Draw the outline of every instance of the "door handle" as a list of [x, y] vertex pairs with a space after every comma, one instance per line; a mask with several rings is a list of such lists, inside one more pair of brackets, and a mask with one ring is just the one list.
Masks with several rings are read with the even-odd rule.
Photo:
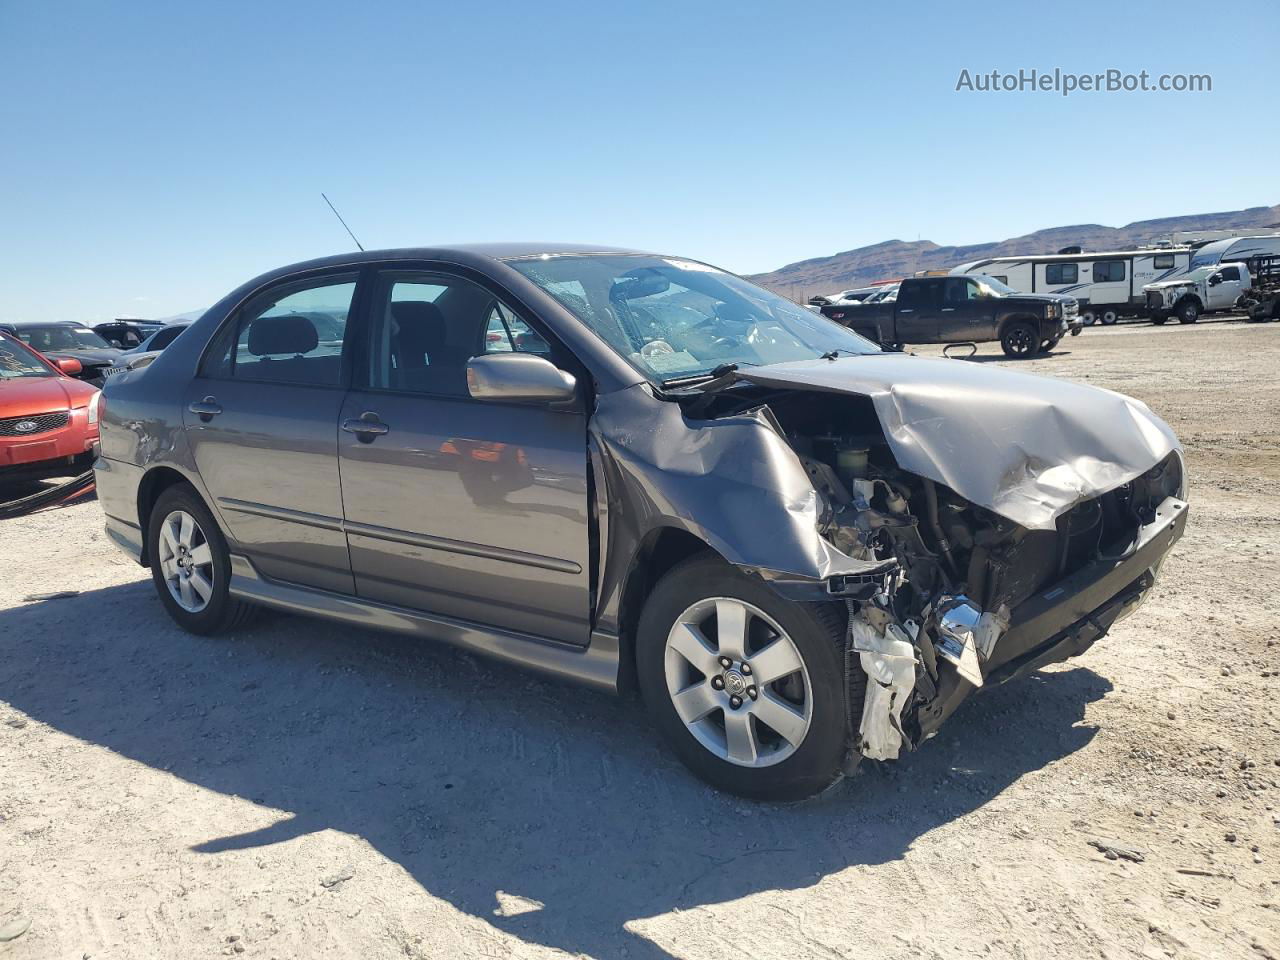
[[342, 429], [347, 432], [355, 434], [358, 440], [365, 443], [370, 443], [377, 437], [389, 433], [389, 427], [381, 421], [378, 414], [372, 411], [367, 411], [357, 419], [345, 419], [342, 424]]
[[203, 400], [190, 403], [188, 408], [190, 412], [199, 416], [203, 422], [208, 422], [215, 416], [222, 413], [223, 409], [213, 396], [206, 396]]
[[903, 309], [899, 309], [897, 313], [910, 313], [914, 312], [914, 308], [907, 308]]
[[956, 308], [943, 308], [942, 307], [941, 312], [954, 312]]

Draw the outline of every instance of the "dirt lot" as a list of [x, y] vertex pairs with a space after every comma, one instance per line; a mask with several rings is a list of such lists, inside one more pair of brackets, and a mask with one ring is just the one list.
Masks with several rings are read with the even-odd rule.
[[[313, 957], [1029, 957], [1280, 957], [1280, 556], [1280, 326], [1208, 321], [1195, 326], [1092, 328], [1026, 368], [1135, 394], [1171, 423], [1189, 450], [1194, 518], [1148, 605], [1085, 656], [969, 701], [934, 742], [896, 766], [867, 770], [816, 802], [791, 808], [757, 805], [714, 793], [693, 779], [656, 744], [638, 703], [585, 693], [435, 646], [284, 616], [268, 616], [234, 639], [200, 639], [179, 632], [166, 617], [144, 573], [108, 546], [93, 502], [0, 524], [0, 926], [30, 920], [29, 930], [0, 947], [0, 958]], [[1141, 851], [1142, 862], [1106, 858], [1090, 841]], [[72, 599], [24, 603], [29, 593], [78, 589]]]

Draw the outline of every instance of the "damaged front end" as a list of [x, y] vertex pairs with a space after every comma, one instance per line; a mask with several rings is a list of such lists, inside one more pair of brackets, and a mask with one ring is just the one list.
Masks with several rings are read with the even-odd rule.
[[[848, 608], [846, 665], [852, 739], [859, 754], [884, 761], [925, 741], [971, 692], [1082, 652], [1145, 599], [1164, 556], [1185, 528], [1186, 508], [1182, 457], [1170, 430], [1139, 403], [1115, 394], [1035, 378], [1066, 397], [1006, 394], [968, 382], [949, 393], [929, 377], [929, 389], [913, 391], [888, 369], [875, 368], [883, 383], [822, 382], [822, 369], [803, 364], [794, 375], [774, 368], [737, 378], [751, 383], [679, 398], [698, 456], [734, 460], [731, 446], [719, 447], [716, 425], [748, 425], [786, 443], [749, 452], [738, 464], [748, 485], [765, 477], [789, 507], [789, 534], [747, 497], [745, 510], [727, 510], [738, 495], [722, 487], [721, 522], [707, 539], [730, 560], [796, 600], [842, 600]], [[678, 467], [691, 474], [687, 449], [663, 448], [664, 474]], [[808, 482], [802, 491], [791, 471], [793, 454]], [[847, 362], [871, 365], [889, 363], [875, 358]]]

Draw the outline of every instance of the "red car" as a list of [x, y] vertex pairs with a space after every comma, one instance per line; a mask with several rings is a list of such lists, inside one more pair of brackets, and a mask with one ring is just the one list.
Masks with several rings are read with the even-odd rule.
[[99, 441], [98, 415], [101, 394], [97, 388], [70, 376], [81, 371], [79, 361], [68, 358], [53, 362], [15, 338], [0, 331], [0, 486], [49, 478], [76, 475], [91, 469]]

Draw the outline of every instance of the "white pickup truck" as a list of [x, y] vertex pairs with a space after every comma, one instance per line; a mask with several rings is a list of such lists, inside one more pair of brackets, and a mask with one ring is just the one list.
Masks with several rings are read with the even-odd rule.
[[1155, 324], [1163, 324], [1175, 315], [1182, 324], [1195, 323], [1201, 314], [1229, 310], [1234, 307], [1253, 283], [1247, 266], [1242, 263], [1221, 264], [1199, 267], [1175, 279], [1147, 284], [1143, 288], [1147, 311]]

